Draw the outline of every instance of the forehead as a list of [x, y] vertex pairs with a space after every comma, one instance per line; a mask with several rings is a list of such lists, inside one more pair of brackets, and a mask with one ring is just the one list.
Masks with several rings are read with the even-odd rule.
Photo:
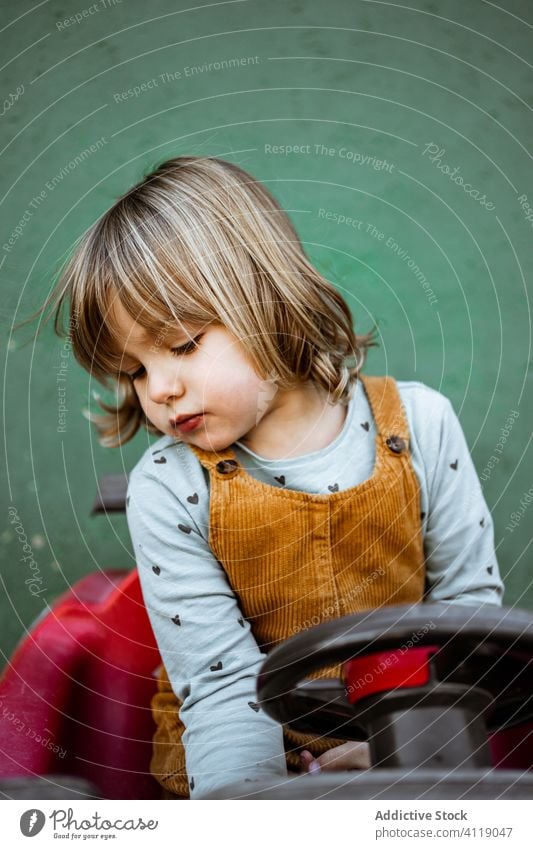
[[118, 298], [115, 298], [109, 307], [107, 317], [107, 322], [114, 336], [124, 344], [126, 341], [132, 344], [141, 344], [149, 339], [150, 333], [140, 324], [132, 318]]
[[119, 297], [115, 296], [109, 305], [105, 317], [105, 321], [111, 357], [116, 361], [119, 370], [125, 358], [134, 357], [134, 349], [155, 344], [159, 347], [167, 340], [172, 339], [179, 345], [181, 340], [187, 341], [199, 329], [205, 328], [206, 322], [198, 324], [190, 322], [161, 317], [150, 322], [149, 327], [143, 325], [148, 323], [146, 312], [140, 319], [144, 318], [144, 322], [136, 321], [121, 302]]

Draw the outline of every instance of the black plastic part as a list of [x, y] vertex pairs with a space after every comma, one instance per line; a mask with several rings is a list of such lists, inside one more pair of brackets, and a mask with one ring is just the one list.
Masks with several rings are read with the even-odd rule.
[[[348, 740], [369, 740], [371, 763], [381, 771], [393, 767], [406, 770], [419, 767], [460, 768], [484, 768], [490, 765], [488, 734], [530, 720], [533, 716], [533, 615], [527, 611], [484, 605], [421, 604], [416, 606], [393, 606], [337, 619], [315, 627], [288, 640], [271, 651], [262, 667], [258, 680], [258, 698], [265, 711], [276, 720], [301, 732]], [[361, 698], [353, 704], [349, 703], [344, 685], [334, 679], [303, 679], [323, 668], [371, 653], [401, 648], [409, 644], [436, 646], [428, 661], [430, 678], [426, 685], [410, 688], [398, 687]]]
[[380, 768], [399, 768], [410, 769], [422, 766], [426, 768], [471, 768], [490, 767], [491, 760], [484, 714], [493, 699], [489, 693], [478, 688], [453, 685], [440, 685], [392, 691], [362, 700], [357, 706], [356, 720], [367, 728], [371, 763]]
[[[497, 771], [475, 770], [439, 770], [419, 769], [406, 772], [398, 769], [368, 769], [361, 771], [335, 771], [318, 775], [303, 774], [292, 778], [264, 781], [245, 781], [228, 785], [202, 798], [208, 799], [281, 800], [367, 800], [371, 799], [384, 800], [494, 800], [498, 799], [515, 800], [533, 800], [533, 773], [524, 773], [514, 770]], [[406, 824], [395, 822], [396, 826]]]
[[91, 515], [102, 513], [115, 512], [124, 512], [126, 508], [126, 501], [128, 485], [128, 475], [124, 474], [110, 474], [102, 477], [98, 484], [97, 494], [91, 510]]

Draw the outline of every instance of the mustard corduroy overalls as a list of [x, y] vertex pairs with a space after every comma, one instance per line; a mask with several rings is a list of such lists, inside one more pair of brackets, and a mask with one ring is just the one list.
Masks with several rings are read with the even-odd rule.
[[[309, 626], [339, 616], [392, 604], [421, 603], [425, 587], [425, 565], [421, 529], [419, 485], [410, 460], [408, 425], [395, 381], [389, 377], [359, 376], [370, 403], [377, 429], [375, 466], [371, 477], [352, 488], [327, 494], [314, 494], [271, 486], [252, 477], [239, 465], [231, 448], [215, 453], [190, 446], [210, 476], [209, 545], [215, 557], [219, 560], [261, 650], [266, 653], [277, 644]], [[185, 729], [179, 717], [180, 702], [172, 690], [166, 671], [162, 666], [151, 706], [156, 726], [151, 771], [164, 788], [163, 799], [190, 797], [181, 735]], [[305, 747], [316, 757], [344, 740], [318, 739], [285, 728], [283, 732], [288, 769], [300, 770], [299, 753]], [[315, 673], [321, 677], [339, 677], [340, 665]]]

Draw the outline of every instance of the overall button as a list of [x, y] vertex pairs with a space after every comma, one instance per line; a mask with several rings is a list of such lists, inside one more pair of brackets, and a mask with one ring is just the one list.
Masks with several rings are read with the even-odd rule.
[[386, 444], [390, 450], [397, 454], [402, 453], [406, 448], [406, 444], [405, 440], [401, 436], [394, 435], [386, 439]]
[[224, 474], [229, 474], [237, 469], [239, 465], [237, 461], [232, 459], [219, 461], [216, 465], [216, 469], [219, 473]]

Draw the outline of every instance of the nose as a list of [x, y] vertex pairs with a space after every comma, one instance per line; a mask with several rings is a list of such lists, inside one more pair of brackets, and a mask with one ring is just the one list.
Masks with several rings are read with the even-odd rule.
[[180, 397], [185, 392], [184, 382], [175, 365], [168, 363], [163, 364], [159, 363], [154, 365], [148, 369], [148, 385], [147, 390], [149, 398], [153, 403], [164, 404], [171, 398]]

